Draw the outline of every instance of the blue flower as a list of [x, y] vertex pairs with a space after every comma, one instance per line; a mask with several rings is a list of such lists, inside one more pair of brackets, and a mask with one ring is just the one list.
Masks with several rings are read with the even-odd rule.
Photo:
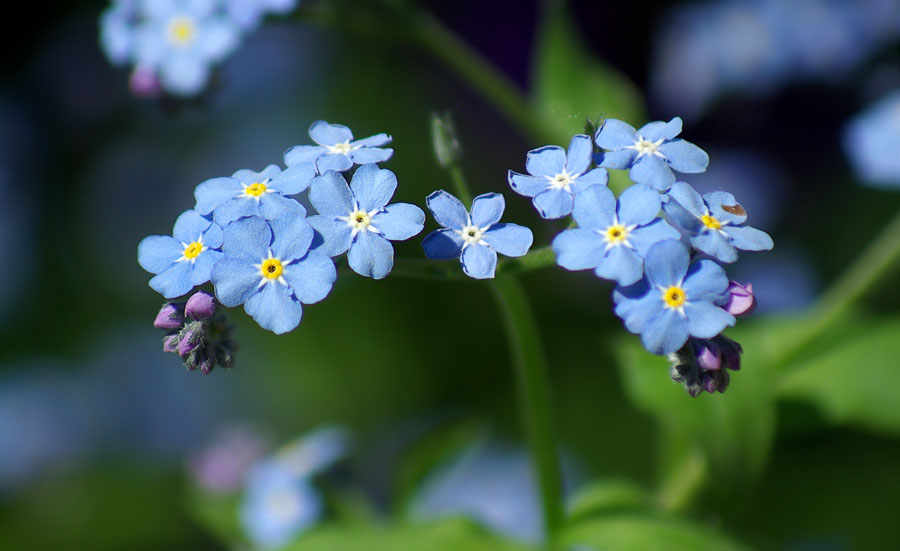
[[210, 66], [232, 52], [236, 47], [240, 37], [238, 27], [228, 18], [215, 11], [216, 3], [208, 0], [157, 0], [140, 3], [143, 9], [143, 17], [136, 29], [134, 60], [137, 65], [158, 71], [163, 86], [174, 94], [188, 96], [196, 94], [205, 86], [208, 79]]
[[138, 17], [138, 8], [136, 0], [114, 0], [110, 6], [102, 13], [100, 20], [100, 41], [101, 47], [109, 60], [113, 65], [120, 66], [127, 64], [133, 59], [136, 37], [135, 24]]
[[194, 210], [181, 213], [175, 223], [172, 236], [149, 236], [142, 240], [138, 247], [138, 262], [145, 270], [156, 275], [150, 280], [149, 285], [166, 298], [174, 298], [185, 294], [195, 286], [209, 281], [212, 268], [222, 256], [223, 231], [219, 226]]
[[214, 266], [211, 277], [219, 302], [228, 307], [244, 304], [245, 311], [264, 328], [280, 334], [290, 331], [300, 323], [303, 305], [318, 302], [328, 295], [336, 278], [336, 269], [330, 258], [317, 249], [310, 249], [314, 236], [314, 230], [305, 219], [294, 212], [285, 212], [268, 221], [255, 217], [242, 218], [229, 224], [224, 231], [223, 258]]
[[845, 130], [843, 140], [844, 148], [851, 161], [858, 176], [866, 183], [880, 187], [900, 187], [900, 111], [900, 92], [896, 92], [880, 100], [850, 120]]
[[323, 507], [322, 500], [308, 479], [295, 476], [276, 461], [265, 461], [254, 467], [248, 475], [245, 496], [240, 508], [240, 518], [244, 531], [253, 544], [263, 549], [279, 549], [290, 543], [294, 538], [317, 522], [322, 513]]
[[253, 30], [258, 26], [264, 16], [268, 13], [286, 14], [294, 10], [297, 4], [297, 0], [224, 0], [224, 5], [226, 12], [232, 20], [236, 22], [240, 27], [246, 31]]
[[341, 174], [332, 170], [315, 178], [310, 185], [309, 200], [320, 215], [308, 217], [309, 221], [324, 238], [323, 251], [332, 256], [347, 252], [348, 264], [358, 274], [376, 279], [385, 278], [393, 267], [393, 248], [389, 241], [405, 240], [421, 232], [424, 226], [424, 212], [417, 206], [405, 203], [387, 204], [396, 190], [397, 180], [393, 172], [379, 168], [373, 164], [367, 164], [356, 170], [349, 186]]
[[269, 165], [259, 173], [248, 170], [239, 170], [230, 177], [213, 178], [198, 185], [195, 191], [196, 204], [195, 209], [206, 216], [212, 214], [216, 222], [223, 226], [242, 217], [255, 216], [271, 219], [286, 209], [295, 209], [300, 204], [287, 197], [304, 191], [315, 174], [315, 169], [312, 164], [307, 163], [298, 165], [283, 171], [277, 165]]
[[668, 239], [679, 239], [680, 233], [660, 218], [661, 200], [658, 192], [642, 184], [636, 184], [624, 191], [618, 201], [609, 188], [602, 186], [591, 187], [575, 196], [573, 216], [579, 227], [561, 232], [554, 240], [552, 245], [559, 265], [570, 270], [594, 269], [596, 276], [617, 281], [621, 285], [630, 285], [641, 279], [643, 272], [643, 259], [652, 244]]
[[482, 194], [472, 201], [471, 215], [456, 197], [441, 189], [429, 195], [426, 200], [429, 209], [437, 221], [443, 228], [432, 232], [423, 240], [422, 246], [427, 257], [440, 260], [459, 258], [464, 272], [471, 277], [479, 279], [493, 278], [497, 262], [497, 252], [514, 258], [526, 254], [533, 241], [533, 234], [529, 228], [515, 224], [499, 222], [505, 208], [505, 202], [502, 195], [494, 193]]
[[653, 245], [649, 250], [644, 260], [645, 276], [640, 282], [628, 287], [617, 287], [614, 293], [615, 311], [625, 322], [626, 327], [630, 332], [641, 335], [643, 344], [651, 353], [660, 355], [674, 353], [686, 343], [689, 336], [700, 338], [711, 338], [719, 334], [725, 327], [734, 325], [735, 318], [715, 303], [723, 301], [729, 283], [723, 268], [710, 259], [696, 260], [691, 264], [688, 249], [678, 240], [666, 240]]
[[391, 143], [392, 137], [383, 133], [359, 140], [353, 141], [353, 135], [350, 129], [343, 125], [333, 124], [321, 120], [313, 123], [309, 129], [309, 135], [318, 146], [298, 145], [286, 150], [283, 161], [289, 167], [302, 163], [315, 163], [318, 172], [322, 174], [329, 170], [341, 172], [348, 170], [355, 164], [362, 165], [387, 161], [393, 154], [393, 149], [383, 149], [379, 147]]
[[615, 119], [606, 119], [596, 135], [597, 146], [610, 151], [598, 155], [598, 164], [603, 167], [617, 169], [630, 169], [629, 174], [632, 181], [649, 185], [661, 191], [668, 189], [676, 180], [672, 169], [686, 173], [702, 173], [708, 165], [708, 155], [701, 149], [695, 145], [682, 139], [674, 139], [682, 131], [682, 120], [676, 117], [667, 123], [660, 121], [649, 123], [638, 130], [623, 122]]
[[691, 243], [695, 249], [714, 257], [723, 262], [728, 263], [736, 261], [738, 257], [737, 249], [751, 251], [769, 250], [774, 246], [770, 236], [764, 232], [746, 225], [747, 214], [743, 207], [737, 202], [732, 194], [720, 191], [712, 192], [702, 196], [688, 184], [678, 181], [668, 192], [669, 199], [664, 206], [665, 211], [675, 223], [691, 234]]
[[608, 172], [602, 168], [589, 169], [592, 160], [593, 146], [590, 136], [579, 134], [572, 138], [567, 152], [558, 146], [547, 146], [530, 151], [526, 158], [526, 169], [530, 175], [525, 175], [509, 170], [508, 181], [513, 190], [522, 195], [533, 198], [533, 204], [542, 217], [548, 219], [560, 218], [571, 213], [575, 194], [595, 184], [605, 186], [608, 182]]

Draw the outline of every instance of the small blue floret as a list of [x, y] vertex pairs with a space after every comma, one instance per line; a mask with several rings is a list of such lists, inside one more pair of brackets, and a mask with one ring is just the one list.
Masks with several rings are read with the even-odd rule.
[[348, 127], [319, 120], [313, 123], [309, 129], [309, 135], [317, 145], [298, 145], [286, 150], [283, 161], [289, 167], [304, 163], [314, 163], [320, 175], [329, 170], [342, 172], [350, 169], [354, 164], [361, 165], [384, 162], [391, 158], [394, 149], [379, 147], [391, 143], [392, 137], [383, 133], [359, 140], [353, 141], [353, 134]]

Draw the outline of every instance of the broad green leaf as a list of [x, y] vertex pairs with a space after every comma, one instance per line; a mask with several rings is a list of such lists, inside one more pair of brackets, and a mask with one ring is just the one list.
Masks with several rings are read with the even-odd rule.
[[733, 540], [726, 535], [711, 528], [673, 517], [654, 515], [618, 514], [594, 518], [574, 524], [564, 532], [562, 542], [567, 548], [592, 550], [641, 551], [649, 550], [692, 551], [744, 551], [750, 548]]
[[808, 401], [815, 405], [827, 420], [838, 425], [855, 425], [882, 433], [900, 436], [900, 402], [897, 398], [900, 381], [900, 319], [874, 323], [867, 322], [865, 331], [824, 350], [810, 359], [795, 366], [784, 376], [778, 389], [778, 397]]
[[611, 511], [619, 511], [641, 509], [646, 508], [648, 501], [646, 494], [643, 489], [631, 482], [624, 480], [598, 480], [590, 483], [578, 490], [571, 500], [569, 510], [569, 522], [576, 522], [587, 517], [605, 514]]

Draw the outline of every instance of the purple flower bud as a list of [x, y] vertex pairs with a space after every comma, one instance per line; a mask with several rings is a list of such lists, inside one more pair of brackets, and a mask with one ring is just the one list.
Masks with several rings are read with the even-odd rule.
[[721, 366], [721, 357], [719, 347], [712, 340], [700, 339], [691, 339], [694, 352], [695, 361], [699, 367], [705, 370], [718, 370]]
[[209, 374], [215, 366], [215, 359], [207, 355], [201, 359], [198, 365], [199, 369], [205, 374]]
[[136, 66], [129, 79], [129, 86], [132, 92], [136, 97], [143, 98], [154, 98], [160, 95], [161, 89], [158, 78], [153, 70], [145, 67]]
[[179, 335], [180, 339], [178, 345], [178, 352], [182, 359], [193, 351], [205, 341], [205, 330], [203, 322], [192, 322], [185, 326], [184, 330]]
[[742, 285], [734, 281], [730, 281], [727, 291], [728, 297], [724, 309], [734, 316], [748, 315], [755, 309], [756, 301], [752, 288], [752, 284]]
[[161, 329], [179, 329], [183, 323], [183, 304], [169, 302], [163, 305], [156, 317], [154, 323], [154, 327]]
[[715, 393], [718, 387], [716, 379], [712, 374], [708, 372], [701, 373], [701, 384], [704, 390], [709, 393]]
[[722, 351], [722, 363], [725, 368], [736, 371], [741, 369], [741, 360], [742, 348], [740, 344], [721, 335], [715, 338]]
[[175, 333], [176, 334], [167, 335], [163, 340], [163, 352], [170, 352], [174, 353], [178, 352], [179, 334]]
[[216, 303], [213, 296], [203, 291], [198, 291], [189, 298], [185, 306], [185, 315], [193, 318], [197, 320], [205, 320], [210, 318], [215, 314], [216, 308]]

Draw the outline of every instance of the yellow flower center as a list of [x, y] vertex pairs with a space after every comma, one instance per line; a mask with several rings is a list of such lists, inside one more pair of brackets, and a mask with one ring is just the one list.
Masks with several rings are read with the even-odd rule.
[[719, 230], [722, 226], [721, 222], [720, 222], [714, 217], [708, 214], [705, 214], [700, 218], [702, 222], [708, 229], [715, 230]]
[[246, 196], [259, 197], [265, 193], [267, 189], [266, 185], [264, 183], [260, 183], [256, 182], [258, 183], [253, 183], [246, 187], [245, 192]]
[[663, 294], [663, 299], [667, 306], [671, 308], [680, 308], [686, 301], [686, 295], [683, 289], [677, 286], [672, 286], [665, 290]]
[[609, 244], [616, 245], [621, 243], [627, 240], [629, 233], [627, 228], [622, 223], [608, 227], [606, 231], [606, 240]]
[[199, 242], [192, 242], [185, 247], [183, 254], [185, 258], [191, 260], [195, 258], [200, 255], [203, 250], [203, 245]]
[[270, 279], [277, 279], [283, 274], [283, 266], [279, 259], [275, 258], [270, 258], [263, 261], [260, 267], [260, 270], [263, 277]]
[[187, 16], [176, 16], [170, 20], [167, 28], [169, 41], [177, 46], [182, 47], [186, 46], [193, 41], [196, 35], [196, 27], [193, 19]]

